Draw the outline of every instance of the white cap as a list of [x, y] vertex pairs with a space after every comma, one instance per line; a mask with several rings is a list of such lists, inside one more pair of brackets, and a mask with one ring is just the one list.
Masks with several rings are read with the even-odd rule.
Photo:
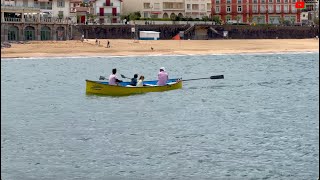
[[161, 67], [160, 70], [163, 69], [161, 70], [165, 71], [165, 68], [163, 67]]

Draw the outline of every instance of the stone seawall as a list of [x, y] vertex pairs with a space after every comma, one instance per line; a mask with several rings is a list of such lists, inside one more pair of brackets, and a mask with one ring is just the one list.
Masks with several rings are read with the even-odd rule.
[[[230, 25], [219, 26], [211, 25], [207, 25], [195, 25], [194, 26], [188, 25], [138, 25], [134, 26], [130, 25], [79, 25], [73, 27], [73, 39], [81, 39], [82, 34], [87, 38], [92, 39], [96, 38], [103, 39], [131, 39], [139, 37], [138, 32], [141, 31], [156, 31], [160, 32], [160, 39], [171, 39], [181, 31], [184, 31], [184, 35], [181, 39], [221, 39], [227, 37], [223, 37], [223, 32], [228, 30], [228, 34], [227, 38], [236, 39], [273, 39], [277, 38], [282, 39], [294, 39], [313, 38], [319, 35], [319, 27], [299, 26], [252, 26]], [[135, 28], [135, 32], [131, 32], [133, 27]]]

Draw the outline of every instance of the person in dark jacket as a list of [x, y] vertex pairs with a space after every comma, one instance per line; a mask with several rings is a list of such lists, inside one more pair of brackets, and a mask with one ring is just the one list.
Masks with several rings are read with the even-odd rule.
[[130, 85], [135, 86], [136, 86], [137, 82], [138, 74], [134, 74], [134, 76], [131, 80]]

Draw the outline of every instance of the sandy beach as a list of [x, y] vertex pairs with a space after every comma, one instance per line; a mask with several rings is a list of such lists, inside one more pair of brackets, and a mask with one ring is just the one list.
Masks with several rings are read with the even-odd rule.
[[77, 40], [67, 41], [31, 41], [25, 44], [12, 44], [11, 48], [7, 48], [1, 49], [1, 58], [46, 57], [89, 56], [117, 56], [140, 55], [187, 55], [194, 54], [198, 55], [215, 54], [224, 54], [259, 53], [268, 53], [291, 52], [319, 52], [319, 39], [265, 39], [243, 40], [168, 40], [146, 41], [142, 41], [111, 39], [110, 42], [111, 47], [106, 49], [107, 41], [109, 40], [103, 39], [97, 41], [100, 41], [100, 45], [95, 45], [95, 39], [90, 39], [83, 42]]

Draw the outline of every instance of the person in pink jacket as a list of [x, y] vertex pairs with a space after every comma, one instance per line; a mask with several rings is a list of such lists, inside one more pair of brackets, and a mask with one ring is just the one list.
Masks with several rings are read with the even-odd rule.
[[109, 77], [109, 85], [118, 85], [119, 82], [122, 82], [122, 80], [119, 80], [116, 75], [117, 70], [116, 69], [112, 69], [112, 73]]
[[160, 71], [158, 74], [158, 81], [157, 85], [159, 86], [163, 86], [166, 85], [169, 78], [168, 75], [168, 73], [166, 72], [164, 67], [162, 67], [161, 66]]

